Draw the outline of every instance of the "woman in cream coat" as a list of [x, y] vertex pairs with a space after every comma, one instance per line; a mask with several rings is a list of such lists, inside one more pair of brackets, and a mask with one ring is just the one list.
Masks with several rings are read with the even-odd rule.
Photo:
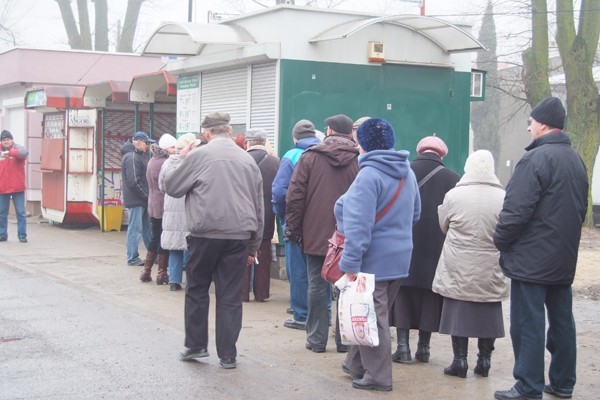
[[464, 169], [465, 173], [454, 189], [448, 192], [438, 210], [440, 226], [446, 237], [431, 289], [444, 297], [439, 333], [451, 334], [454, 359], [451, 365], [444, 370], [445, 374], [465, 378], [468, 368], [467, 359], [468, 337], [478, 338], [478, 359], [474, 372], [487, 378], [490, 367], [490, 360], [496, 338], [504, 337], [503, 313], [501, 301], [508, 298], [508, 280], [504, 277], [498, 262], [500, 256], [493, 243], [493, 234], [503, 202], [505, 192], [494, 173], [494, 161], [490, 152], [486, 150], [475, 151], [467, 160]]

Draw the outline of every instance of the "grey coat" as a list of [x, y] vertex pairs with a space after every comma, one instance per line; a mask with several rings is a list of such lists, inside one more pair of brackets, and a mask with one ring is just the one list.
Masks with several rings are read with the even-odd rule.
[[499, 253], [493, 242], [493, 236], [502, 206], [505, 192], [495, 175], [465, 174], [453, 189], [446, 194], [443, 204], [439, 206], [438, 211], [440, 227], [446, 237], [432, 286], [433, 291], [445, 297], [463, 301], [480, 302], [494, 302], [508, 299], [508, 280], [503, 274], [499, 265]]

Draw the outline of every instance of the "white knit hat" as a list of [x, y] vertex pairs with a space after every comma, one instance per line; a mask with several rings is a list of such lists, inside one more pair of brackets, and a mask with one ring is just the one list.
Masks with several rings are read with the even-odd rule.
[[160, 148], [165, 150], [171, 147], [175, 147], [177, 143], [177, 139], [173, 136], [171, 134], [165, 133], [160, 138], [158, 143]]

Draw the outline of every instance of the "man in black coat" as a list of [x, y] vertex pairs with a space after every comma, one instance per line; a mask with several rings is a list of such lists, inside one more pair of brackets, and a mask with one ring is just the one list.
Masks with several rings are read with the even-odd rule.
[[409, 329], [419, 329], [418, 349], [414, 357], [421, 362], [428, 362], [430, 353], [429, 348], [431, 333], [438, 331], [443, 301], [443, 297], [431, 290], [433, 280], [445, 238], [440, 228], [437, 210], [443, 202], [445, 194], [454, 187], [460, 179], [459, 175], [445, 166], [442, 160], [448, 153], [448, 148], [442, 139], [434, 135], [423, 138], [417, 145], [417, 158], [410, 164], [418, 181], [421, 200], [421, 218], [413, 227], [413, 248], [409, 276], [401, 279], [402, 285], [397, 295], [390, 313], [390, 325], [397, 327], [397, 349], [392, 358], [394, 362], [404, 363], [412, 360], [409, 342]]
[[[515, 360], [513, 374], [517, 382], [510, 390], [495, 392], [495, 399], [542, 399], [542, 391], [563, 398], [571, 398], [576, 379], [576, 335], [573, 315], [571, 286], [574, 279], [581, 231], [587, 209], [588, 185], [586, 169], [582, 159], [572, 148], [568, 136], [562, 131], [566, 113], [561, 101], [553, 96], [541, 101], [532, 111], [528, 130], [533, 138], [531, 144], [526, 148], [527, 152], [519, 162], [507, 187], [504, 203], [494, 235], [494, 242], [501, 254], [500, 264], [505, 275], [511, 279], [511, 335]], [[548, 385], [544, 385], [544, 343], [551, 354]], [[547, 339], [545, 335], [545, 309], [549, 323]]]

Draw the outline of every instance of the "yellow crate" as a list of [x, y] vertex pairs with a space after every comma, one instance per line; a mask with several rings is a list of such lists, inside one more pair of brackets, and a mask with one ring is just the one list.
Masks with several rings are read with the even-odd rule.
[[104, 208], [106, 214], [104, 218], [102, 218], [102, 206], [98, 206], [98, 214], [103, 225], [101, 226], [104, 231], [120, 231], [122, 223], [124, 206], [106, 205]]

